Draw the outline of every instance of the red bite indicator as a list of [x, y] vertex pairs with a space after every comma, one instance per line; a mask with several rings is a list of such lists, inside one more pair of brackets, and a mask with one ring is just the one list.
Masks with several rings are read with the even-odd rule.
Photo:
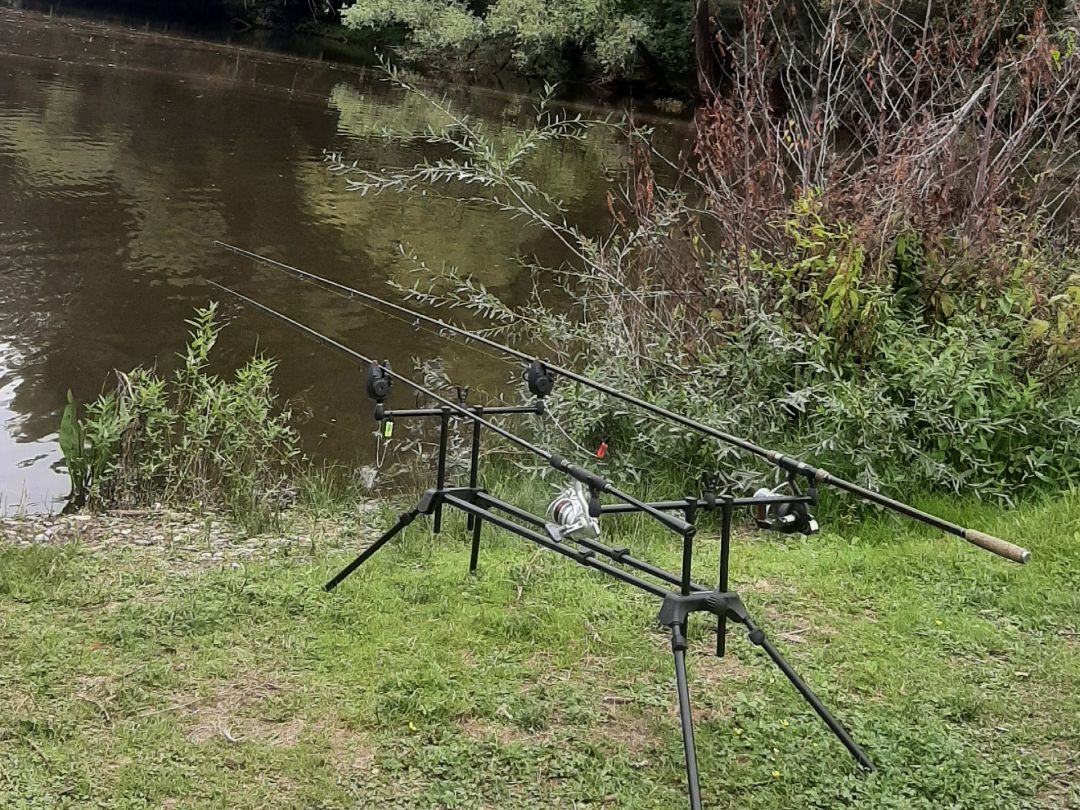
[[596, 458], [601, 459], [605, 458], [607, 454], [608, 450], [608, 445], [607, 441], [602, 441], [599, 446], [596, 452]]

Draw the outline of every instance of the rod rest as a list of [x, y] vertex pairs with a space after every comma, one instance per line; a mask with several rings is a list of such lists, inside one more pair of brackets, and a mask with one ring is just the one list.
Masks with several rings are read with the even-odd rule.
[[451, 487], [442, 489], [428, 489], [422, 495], [415, 510], [420, 514], [427, 515], [433, 514], [439, 504], [445, 502], [446, 496], [454, 496], [473, 504], [478, 494], [485, 493], [484, 489], [465, 487]]

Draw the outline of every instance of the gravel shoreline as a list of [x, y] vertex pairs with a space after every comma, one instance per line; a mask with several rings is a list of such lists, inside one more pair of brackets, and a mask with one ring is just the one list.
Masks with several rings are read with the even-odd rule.
[[221, 516], [167, 508], [159, 508], [64, 515], [36, 515], [0, 518], [0, 547], [26, 547], [76, 544], [86, 551], [93, 552], [127, 549], [194, 563], [199, 568], [280, 556], [310, 557], [316, 550], [357, 545], [371, 530], [371, 524], [363, 519], [378, 510], [373, 503], [352, 509], [348, 520], [334, 520], [296, 515], [287, 516], [280, 531], [254, 535], [247, 534]]

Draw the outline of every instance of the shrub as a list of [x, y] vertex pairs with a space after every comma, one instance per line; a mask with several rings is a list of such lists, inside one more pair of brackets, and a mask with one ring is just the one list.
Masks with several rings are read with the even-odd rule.
[[104, 393], [86, 407], [86, 417], [79, 419], [70, 391], [60, 430], [61, 445], [72, 480], [72, 505], [99, 508], [133, 507], [160, 502], [204, 505], [227, 509], [240, 523], [255, 531], [273, 521], [277, 511], [277, 498], [297, 453], [297, 437], [290, 425], [290, 412], [278, 407], [271, 387], [275, 363], [264, 357], [252, 357], [228, 380], [209, 373], [208, 366], [219, 331], [216, 303], [196, 311], [180, 368], [169, 378], [152, 369], [137, 368], [127, 373], [117, 372], [117, 390]]

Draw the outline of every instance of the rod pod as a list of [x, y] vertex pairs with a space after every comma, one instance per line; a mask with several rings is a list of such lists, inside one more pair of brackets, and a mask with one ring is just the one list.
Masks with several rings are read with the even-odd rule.
[[[611, 548], [583, 536], [570, 535], [558, 539], [535, 531], [546, 524], [544, 520], [475, 488], [446, 487], [442, 480], [436, 489], [426, 491], [417, 504], [323, 587], [332, 590], [421, 515], [431, 515], [436, 521], [444, 505], [453, 507], [476, 519], [475, 527], [483, 520], [663, 600], [658, 622], [670, 630], [675, 664], [689, 798], [691, 810], [702, 810], [687, 677], [685, 629], [689, 614], [703, 610], [742, 623], [751, 642], [760, 647], [855, 758], [866, 770], [873, 770], [873, 764], [748, 615], [737, 593], [707, 589], [690, 581], [688, 559], [695, 530], [689, 511], [685, 521], [665, 514], [666, 504], [647, 504], [615, 489], [600, 477], [538, 447], [483, 418], [476, 412], [441, 396], [310, 327], [229, 288], [210, 281], [211, 284], [352, 359], [369, 364], [369, 382], [397, 380], [443, 404], [436, 414], [445, 422], [452, 411], [472, 421], [476, 429], [486, 426], [519, 446], [548, 460], [554, 468], [590, 487], [589, 514], [597, 518], [605, 509], [596, 497], [597, 492], [608, 492], [624, 503], [615, 505], [647, 514], [682, 536], [685, 549], [682, 579], [630, 556], [625, 548]], [[382, 411], [389, 385], [369, 385], [378, 412]], [[476, 542], [475, 535], [469, 570], [475, 570]], [[494, 408], [488, 412], [508, 411], [521, 412], [522, 408]], [[661, 586], [641, 578], [643, 574], [662, 581]], [[724, 498], [726, 516], [734, 499]], [[670, 590], [669, 586], [681, 584], [681, 594]], [[446, 456], [445, 443], [440, 447], [440, 460]], [[493, 508], [504, 512], [509, 518], [493, 514]], [[432, 415], [430, 409], [412, 413]], [[757, 498], [743, 499], [756, 504]]]

